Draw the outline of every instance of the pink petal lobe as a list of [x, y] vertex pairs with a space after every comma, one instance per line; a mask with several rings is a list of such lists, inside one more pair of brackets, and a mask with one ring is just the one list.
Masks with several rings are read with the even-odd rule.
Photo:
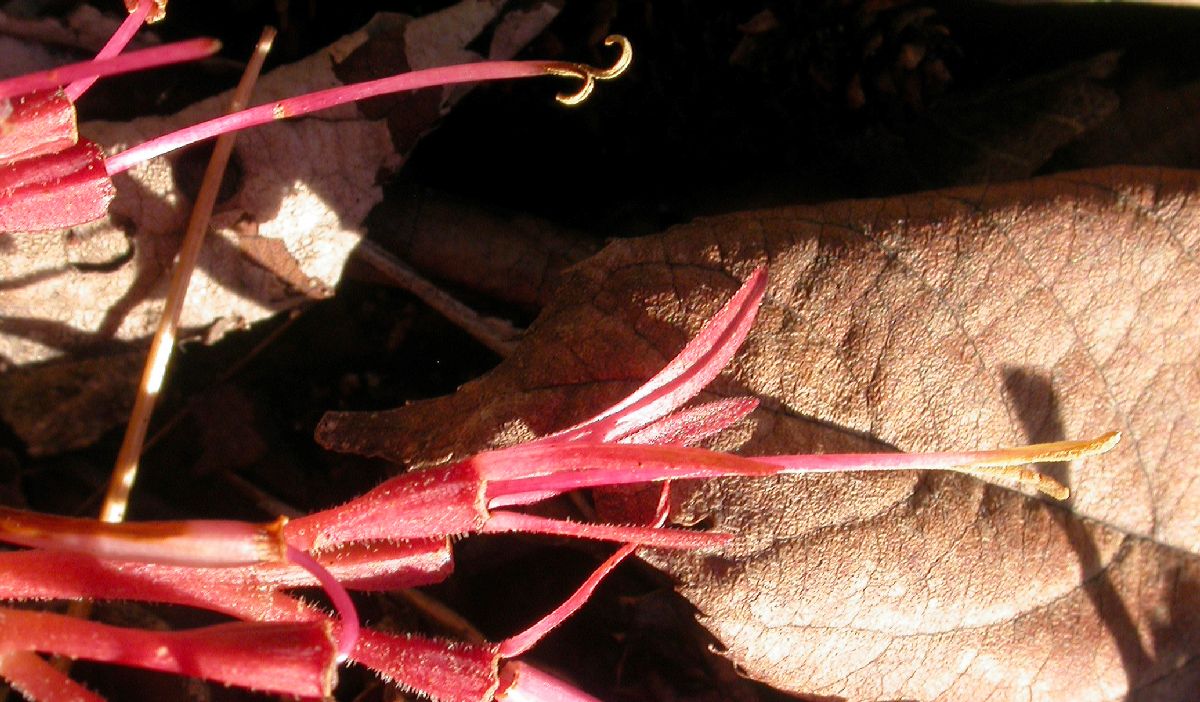
[[105, 170], [102, 154], [96, 145], [83, 139], [76, 145], [57, 152], [19, 161], [0, 167], [0, 212], [0, 231], [32, 231], [71, 227], [103, 217], [116, 191]]
[[719, 312], [711, 318], [701, 330], [666, 367], [626, 398], [590, 420], [542, 438], [539, 442], [598, 441], [617, 441], [667, 415], [684, 404], [710, 383], [730, 361], [748, 334], [766, 290], [767, 277], [765, 267], [756, 270]]
[[75, 144], [78, 140], [76, 112], [73, 104], [61, 90], [48, 90], [20, 96], [11, 100], [12, 111], [5, 120], [0, 120], [0, 163], [8, 167], [18, 161], [61, 151]]
[[622, 438], [620, 443], [688, 446], [693, 445], [720, 432], [749, 415], [759, 404], [758, 398], [739, 397], [720, 400], [680, 410]]
[[184, 631], [166, 632], [123, 628], [51, 613], [0, 609], [0, 651], [37, 651], [185, 675], [258, 690], [309, 697], [323, 697], [331, 692], [335, 671], [333, 646], [326, 622], [292, 623], [231, 623]]

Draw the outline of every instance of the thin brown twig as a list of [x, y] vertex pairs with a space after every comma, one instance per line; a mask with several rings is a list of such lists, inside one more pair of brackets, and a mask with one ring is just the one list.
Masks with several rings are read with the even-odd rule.
[[[211, 215], [222, 178], [232, 150], [234, 134], [218, 137], [193, 209], [183, 244], [171, 279], [162, 320], [149, 350], [147, 361], [127, 429], [101, 509], [100, 519], [109, 522], [123, 522], [128, 504], [128, 497], [136, 476], [139, 458], [154, 405], [171, 352], [185, 295]], [[264, 31], [230, 103], [229, 112], [240, 110], [247, 103], [276, 32], [268, 27]], [[87, 601], [75, 601], [68, 607], [68, 614], [80, 618], [90, 617], [91, 603]], [[55, 659], [55, 666], [64, 672], [70, 665], [69, 659]]]
[[[308, 309], [307, 305], [290, 311], [287, 318], [241, 357], [221, 372], [212, 382], [219, 384], [229, 381], [267, 348], [281, 337], [300, 317]], [[145, 455], [170, 433], [181, 421], [191, 414], [196, 403], [194, 397], [168, 419], [161, 422], [156, 431], [145, 442], [142, 453]]]
[[[103, 521], [122, 522], [128, 506], [128, 498], [135, 478], [149, 422], [172, 351], [186, 294], [219, 191], [219, 187], [232, 152], [235, 134], [231, 133], [218, 137], [200, 188], [170, 282], [163, 315], [150, 347], [146, 364], [126, 433], [119, 452], [100, 516]], [[229, 112], [244, 110], [275, 35], [275, 29], [268, 27], [264, 31], [230, 103]]]
[[440, 288], [395, 256], [370, 240], [361, 240], [355, 250], [355, 255], [384, 275], [395, 285], [410, 292], [500, 356], [506, 358], [512, 354], [521, 331], [505, 320], [482, 315]]

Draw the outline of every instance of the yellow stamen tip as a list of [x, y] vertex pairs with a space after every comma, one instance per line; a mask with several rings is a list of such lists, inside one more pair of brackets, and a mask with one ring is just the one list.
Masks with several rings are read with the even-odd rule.
[[593, 92], [596, 80], [611, 80], [623, 74], [631, 64], [633, 55], [632, 46], [626, 37], [618, 35], [610, 35], [603, 40], [606, 46], [619, 45], [621, 52], [612, 66], [606, 69], [599, 69], [584, 64], [572, 63], [554, 63], [546, 66], [545, 71], [552, 75], [578, 78], [584, 82], [575, 93], [559, 93], [555, 99], [562, 104], [572, 106], [582, 103]]
[[1053, 478], [1028, 468], [1026, 464], [1070, 461], [1105, 453], [1116, 446], [1120, 439], [1120, 433], [1113, 431], [1087, 441], [1063, 441], [1031, 445], [1017, 448], [1002, 449], [982, 453], [977, 461], [956, 469], [962, 472], [983, 477], [997, 478], [1034, 489], [1062, 502], [1070, 497], [1070, 490]]
[[1070, 489], [1049, 476], [1038, 473], [1033, 473], [1036, 479], [1033, 486], [1039, 491], [1058, 501], [1064, 501], [1070, 498], [1071, 493]]

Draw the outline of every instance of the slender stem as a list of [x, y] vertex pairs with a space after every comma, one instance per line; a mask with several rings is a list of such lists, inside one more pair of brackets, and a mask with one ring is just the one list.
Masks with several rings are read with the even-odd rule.
[[410, 292], [503, 358], [510, 357], [515, 347], [515, 341], [522, 333], [506, 321], [492, 317], [485, 317], [440, 288], [392, 254], [373, 242], [363, 239], [356, 248], [355, 254], [400, 287]]
[[324, 567], [305, 552], [290, 545], [286, 547], [287, 560], [305, 569], [316, 578], [330, 598], [340, 620], [341, 626], [338, 636], [338, 654], [337, 661], [341, 663], [347, 660], [357, 644], [360, 632], [360, 626], [356, 608], [344, 586]]
[[[138, 0], [137, 4], [132, 10], [95, 58], [97, 61], [111, 58], [120, 54], [128, 44], [154, 8], [154, 0]], [[76, 80], [66, 87], [65, 92], [70, 102], [75, 102], [96, 81], [100, 74], [91, 77]]]
[[[116, 522], [122, 521], [127, 508], [129, 494], [135, 479], [139, 460], [150, 419], [172, 350], [186, 294], [219, 189], [221, 178], [232, 152], [234, 134], [230, 133], [218, 139], [204, 177], [169, 285], [163, 315], [150, 347], [146, 364], [127, 430], [120, 448], [102, 511], [101, 520]], [[229, 111], [237, 113], [247, 102], [274, 37], [274, 29], [266, 28], [231, 101]]]
[[605, 541], [629, 542], [639, 546], [646, 546], [658, 548], [688, 550], [721, 546], [733, 538], [733, 534], [638, 526], [626, 526], [597, 523], [584, 523], [541, 517], [534, 515], [505, 511], [492, 511], [481, 533], [499, 533], [512, 532], [544, 534]]
[[[499, 648], [500, 655], [505, 658], [513, 658], [529, 650], [548, 633], [581, 608], [593, 594], [602, 580], [626, 558], [636, 550], [638, 544], [630, 543], [624, 545], [597, 568], [569, 598], [529, 628], [500, 643]], [[669, 514], [670, 494], [670, 484], [665, 482], [661, 488], [654, 521], [650, 528], [659, 529], [664, 525]]]
[[382, 95], [425, 88], [466, 83], [541, 77], [550, 75], [576, 78], [583, 81], [582, 88], [575, 93], [558, 96], [559, 101], [568, 104], [576, 104], [589, 93], [596, 80], [607, 80], [617, 77], [628, 67], [632, 54], [628, 41], [622, 37], [610, 37], [607, 43], [620, 45], [622, 52], [613, 66], [606, 69], [597, 69], [582, 64], [536, 61], [489, 61], [414, 71], [371, 81], [341, 86], [254, 107], [237, 113], [225, 115], [148, 141], [107, 158], [106, 167], [110, 176], [120, 173], [137, 164], [194, 143], [223, 134], [306, 114], [344, 104]]
[[109, 157], [105, 163], [110, 175], [118, 174], [137, 164], [203, 140], [217, 136], [381, 95], [423, 88], [470, 82], [539, 77], [547, 75], [541, 63], [504, 61], [435, 68], [407, 73], [367, 82], [337, 87], [261, 105], [235, 113], [227, 114], [151, 140]]
[[[0, 81], [0, 98], [9, 98], [54, 88], [73, 81], [63, 90], [72, 102], [76, 99], [70, 91], [70, 87], [89, 81], [94, 82], [97, 78], [121, 74], [203, 58], [217, 52], [221, 46], [219, 40], [208, 38], [198, 38], [164, 45], [130, 53], [107, 59], [81, 62], [16, 77]], [[86, 80], [75, 80], [86, 75]]]

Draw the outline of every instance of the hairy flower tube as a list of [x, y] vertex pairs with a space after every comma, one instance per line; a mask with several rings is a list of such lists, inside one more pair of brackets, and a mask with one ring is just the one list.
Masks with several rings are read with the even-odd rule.
[[[364, 629], [347, 653], [348, 658], [411, 690], [443, 702], [486, 702], [490, 700], [592, 701], [589, 695], [515, 659], [585, 602], [601, 578], [640, 545], [674, 548], [715, 548], [735, 536], [664, 528], [668, 507], [664, 488], [654, 525], [621, 526], [546, 519], [511, 509], [579, 488], [736, 475], [756, 477], [801, 472], [868, 470], [948, 470], [1014, 481], [1062, 498], [1066, 489], [1024, 466], [1031, 462], [1068, 460], [1104, 452], [1118, 441], [1115, 433], [1085, 442], [1060, 442], [1000, 450], [921, 454], [849, 454], [742, 457], [688, 446], [745, 417], [757, 404], [751, 397], [683, 407], [725, 367], [747, 335], [766, 292], [766, 272], [760, 269], [661, 372], [620, 402], [585, 422], [530, 442], [477, 454], [453, 464], [406, 473], [343, 505], [288, 521], [248, 527], [230, 523], [200, 523], [108, 525], [103, 530], [75, 523], [73, 531], [45, 516], [10, 512], [0, 513], [0, 539], [40, 548], [0, 554], [0, 599], [130, 599], [211, 609], [250, 622], [318, 623], [345, 635], [347, 613], [336, 619], [284, 591], [319, 584], [316, 575], [297, 567], [292, 551], [307, 553], [336, 581], [351, 589], [382, 589], [434, 582], [450, 574], [449, 538], [484, 532], [515, 531], [609, 540], [625, 543], [567, 601], [526, 630], [495, 644], [458, 643]], [[0, 673], [19, 685], [37, 664], [19, 656], [31, 650], [56, 650], [53, 645], [18, 637], [9, 644], [14, 656]], [[182, 547], [165, 542], [181, 533], [204, 536], [204, 557], [176, 554]], [[153, 558], [122, 542], [125, 529], [130, 541], [148, 540]], [[275, 546], [262, 550], [262, 532], [272, 529]]]

